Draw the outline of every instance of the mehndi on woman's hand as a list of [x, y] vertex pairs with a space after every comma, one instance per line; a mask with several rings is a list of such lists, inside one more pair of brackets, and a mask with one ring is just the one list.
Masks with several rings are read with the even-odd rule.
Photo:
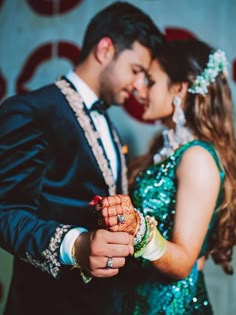
[[123, 231], [128, 233], [131, 235], [135, 235], [139, 227], [140, 219], [139, 215], [133, 206], [129, 196], [120, 194], [118, 195], [103, 197], [95, 196], [93, 200], [90, 204], [95, 206], [95, 208], [98, 212], [98, 225], [103, 228], [105, 228], [112, 232]]
[[133, 206], [129, 196], [125, 195], [115, 195], [106, 197], [95, 196], [90, 203], [90, 205], [94, 206], [98, 213], [98, 225], [110, 231], [117, 232], [124, 231], [134, 236], [134, 258], [142, 257], [150, 261], [154, 261], [162, 257], [167, 248], [167, 240], [162, 236], [157, 228], [157, 222], [154, 217], [146, 216], [146, 217], [140, 212], [136, 210]]

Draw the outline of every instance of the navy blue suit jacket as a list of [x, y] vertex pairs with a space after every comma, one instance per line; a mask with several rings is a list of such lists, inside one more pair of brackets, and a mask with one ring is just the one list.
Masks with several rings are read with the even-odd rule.
[[58, 314], [64, 315], [83, 314], [109, 314], [113, 298], [114, 279], [94, 279], [88, 284], [83, 283], [77, 270], [72, 271], [61, 264], [59, 257], [60, 245], [66, 232], [75, 226], [81, 226], [90, 229], [97, 229], [97, 218], [92, 208], [87, 205], [95, 194], [103, 196], [115, 193], [122, 193], [126, 192], [125, 166], [120, 143], [114, 127], [110, 128], [115, 140], [120, 163], [118, 180], [116, 184], [111, 175], [111, 170], [99, 137], [97, 137], [96, 130], [86, 108], [81, 101], [78, 111], [75, 107], [80, 95], [63, 79], [58, 85], [52, 84], [23, 96], [15, 96], [6, 100], [0, 107], [0, 246], [15, 256], [13, 275], [6, 312], [7, 315]]

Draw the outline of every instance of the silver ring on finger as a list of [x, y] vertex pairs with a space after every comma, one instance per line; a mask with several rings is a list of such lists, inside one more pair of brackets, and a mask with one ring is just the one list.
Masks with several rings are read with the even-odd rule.
[[117, 215], [118, 224], [123, 224], [125, 222], [125, 218], [124, 215], [119, 215], [121, 214]]
[[108, 257], [106, 265], [107, 270], [108, 269], [112, 269], [113, 265], [113, 262], [112, 257]]

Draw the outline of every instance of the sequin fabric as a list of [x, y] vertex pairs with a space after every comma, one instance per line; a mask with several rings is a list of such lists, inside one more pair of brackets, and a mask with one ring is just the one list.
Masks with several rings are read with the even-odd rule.
[[[142, 258], [135, 264], [139, 266], [135, 272], [135, 284], [127, 298], [127, 306], [125, 314], [142, 315], [166, 315], [213, 314], [212, 310], [208, 297], [203, 273], [197, 271], [197, 262], [187, 278], [177, 281], [173, 281], [163, 276], [147, 261]], [[176, 174], [176, 170], [183, 154], [187, 149], [195, 145], [199, 145], [205, 148], [213, 157], [219, 169], [222, 184], [224, 179], [224, 175], [215, 151], [211, 145], [202, 141], [194, 140], [182, 146], [169, 157], [160, 163], [151, 166], [141, 173], [136, 179], [132, 195], [134, 206], [145, 214], [153, 216], [157, 219], [159, 230], [166, 239], [170, 240], [172, 235], [175, 213], [177, 183]], [[213, 226], [215, 218], [214, 213], [201, 252], [199, 256], [204, 255], [208, 247], [208, 236]], [[222, 190], [222, 186], [216, 208], [221, 200]]]

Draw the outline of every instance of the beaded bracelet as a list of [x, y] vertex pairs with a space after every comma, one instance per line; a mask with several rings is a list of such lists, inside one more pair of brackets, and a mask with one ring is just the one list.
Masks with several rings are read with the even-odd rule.
[[79, 269], [80, 273], [80, 275], [82, 279], [85, 284], [89, 283], [92, 279], [92, 277], [91, 276], [87, 276], [83, 271], [76, 258], [75, 253], [75, 246], [73, 246], [71, 252], [71, 256], [73, 260], [73, 265], [71, 269], [73, 270], [74, 269]]

